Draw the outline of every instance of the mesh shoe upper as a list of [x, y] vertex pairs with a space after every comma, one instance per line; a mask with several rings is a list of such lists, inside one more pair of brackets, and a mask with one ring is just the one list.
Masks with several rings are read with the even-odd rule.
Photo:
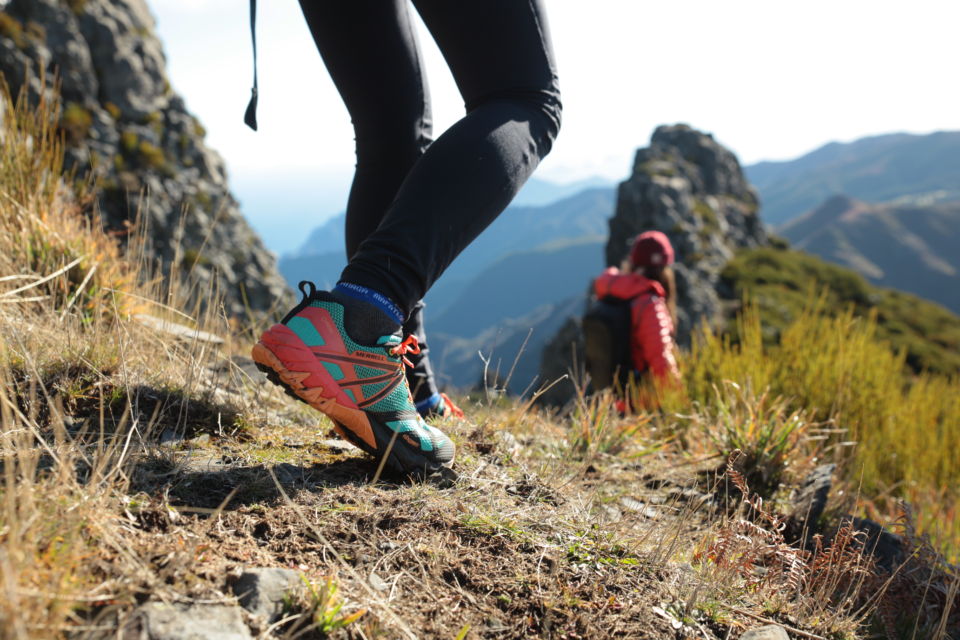
[[[404, 370], [403, 352], [416, 346], [415, 339], [401, 340], [399, 335], [385, 335], [378, 338], [375, 344], [363, 344], [354, 340], [345, 329], [345, 313], [357, 313], [354, 309], [347, 310], [328, 293], [311, 291], [300, 305], [289, 314], [283, 323], [313, 355], [325, 374], [317, 373], [305, 376], [302, 381], [306, 388], [324, 386], [326, 375], [335, 382], [341, 393], [332, 393], [333, 389], [324, 389], [324, 396], [335, 399], [338, 404], [362, 410], [369, 418], [374, 431], [386, 429], [394, 433], [401, 449], [408, 447], [417, 449], [406, 453], [411, 455], [420, 454], [430, 463], [447, 463], [453, 459], [453, 444], [442, 432], [426, 423], [418, 413], [411, 397]], [[384, 433], [378, 433], [376, 447], [363, 447], [368, 450], [381, 448]], [[307, 368], [299, 361], [299, 369]], [[350, 424], [342, 424], [352, 431]], [[380, 451], [369, 451], [377, 455]]]

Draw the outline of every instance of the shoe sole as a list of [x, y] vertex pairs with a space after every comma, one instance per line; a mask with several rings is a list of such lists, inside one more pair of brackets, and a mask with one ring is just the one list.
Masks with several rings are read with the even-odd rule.
[[[251, 355], [257, 366], [274, 383], [279, 385], [290, 395], [328, 416], [334, 424], [334, 430], [345, 439], [378, 459], [384, 450], [387, 454], [387, 463], [392, 469], [402, 472], [428, 473], [442, 469], [443, 465], [404, 447], [393, 446], [400, 437], [384, 425], [378, 429], [367, 413], [357, 407], [340, 388], [313, 353], [293, 331], [284, 325], [277, 324], [266, 331], [253, 349]], [[289, 368], [284, 362], [295, 363], [296, 371]], [[310, 387], [304, 383], [310, 379]]]

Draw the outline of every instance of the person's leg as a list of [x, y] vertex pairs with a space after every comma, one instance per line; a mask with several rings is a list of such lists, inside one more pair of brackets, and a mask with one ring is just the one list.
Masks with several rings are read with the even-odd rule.
[[559, 126], [559, 100], [547, 37], [537, 2], [521, 5], [515, 0], [474, 0], [453, 3], [437, 0], [417, 4], [448, 60], [467, 103], [468, 115], [437, 141], [417, 161], [377, 229], [362, 242], [332, 293], [302, 287], [305, 298], [283, 321], [267, 330], [253, 350], [253, 358], [264, 371], [306, 402], [331, 417], [342, 435], [398, 470], [416, 473], [437, 471], [454, 460], [454, 446], [448, 437], [424, 422], [417, 413], [403, 369], [405, 354], [418, 351], [413, 336], [402, 341], [401, 325], [432, 284], [460, 252], [499, 214], [550, 148]]
[[418, 44], [405, 0], [351, 0], [347, 2], [331, 2], [324, 0], [300, 0], [301, 7], [323, 61], [348, 110], [355, 131], [356, 149], [356, 168], [346, 210], [346, 255], [348, 260], [354, 256], [361, 242], [377, 228], [405, 178], [431, 141], [431, 121], [428, 90], [423, 74]]
[[[318, 49], [351, 117], [356, 137], [356, 169], [346, 209], [346, 255], [348, 260], [354, 256], [361, 242], [377, 228], [407, 175], [432, 140], [428, 86], [423, 74], [419, 49], [405, 0], [359, 0], [333, 3], [320, 0], [300, 0], [303, 12]], [[410, 313], [403, 326], [404, 335], [415, 335], [420, 341], [421, 353], [409, 356], [413, 365], [406, 372], [415, 403], [425, 414], [435, 407], [440, 396], [432, 369], [423, 324], [423, 305], [421, 301]]]
[[466, 103], [468, 114], [435, 141], [413, 167], [379, 227], [363, 241], [343, 273], [340, 280], [381, 292], [407, 315], [458, 254], [500, 214], [551, 147], [560, 125], [560, 101], [555, 69], [541, 2], [534, 0], [415, 0], [415, 4], [448, 62]]

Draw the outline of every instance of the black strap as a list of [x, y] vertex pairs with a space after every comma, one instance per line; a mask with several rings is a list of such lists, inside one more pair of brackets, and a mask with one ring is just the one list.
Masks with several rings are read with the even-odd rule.
[[247, 107], [244, 119], [245, 124], [255, 131], [258, 129], [256, 114], [258, 99], [257, 57], [256, 32], [256, 0], [250, 0], [250, 20], [251, 34], [253, 49], [254, 76], [251, 99]]

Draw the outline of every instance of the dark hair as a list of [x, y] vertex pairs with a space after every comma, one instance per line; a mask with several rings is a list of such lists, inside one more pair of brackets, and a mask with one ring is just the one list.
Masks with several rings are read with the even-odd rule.
[[648, 266], [643, 268], [642, 272], [645, 277], [658, 282], [663, 286], [665, 293], [666, 301], [673, 325], [674, 335], [677, 330], [676, 285], [674, 270], [669, 266]]

